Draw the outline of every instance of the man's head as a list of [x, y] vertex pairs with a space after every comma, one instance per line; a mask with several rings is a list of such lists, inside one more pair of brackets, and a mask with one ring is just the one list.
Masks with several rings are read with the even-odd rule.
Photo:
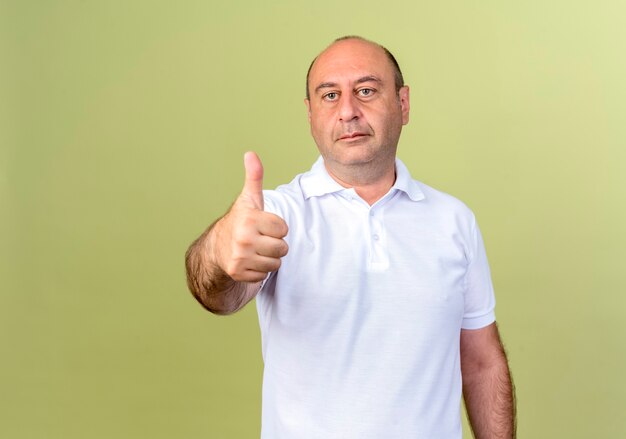
[[[388, 49], [381, 45], [370, 41], [358, 36], [344, 36], [334, 40], [333, 44], [344, 40], [355, 39], [364, 41], [369, 42], [376, 45], [382, 49], [394, 69], [394, 79], [396, 90], [397, 91], [401, 90], [399, 89], [404, 86], [404, 79], [399, 65], [395, 57]], [[317, 58], [316, 56], [309, 66], [306, 77], [306, 98], [310, 100], [309, 81], [311, 69]]]
[[[331, 174], [354, 174], [363, 171], [379, 175], [381, 166], [388, 172], [389, 167], [393, 167], [397, 145], [402, 128], [409, 120], [409, 90], [403, 83], [402, 76], [393, 56], [382, 46], [359, 37], [345, 37], [337, 40], [316, 57], [308, 72], [307, 89], [309, 96], [305, 99], [312, 135]], [[373, 178], [364, 174], [364, 181]]]

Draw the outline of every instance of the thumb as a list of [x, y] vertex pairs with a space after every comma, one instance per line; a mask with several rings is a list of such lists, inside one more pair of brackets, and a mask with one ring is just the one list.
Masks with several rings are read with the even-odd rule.
[[257, 154], [253, 152], [247, 152], [244, 156], [245, 177], [245, 181], [242, 194], [249, 198], [258, 209], [263, 210], [264, 205], [262, 189], [263, 177], [263, 166]]

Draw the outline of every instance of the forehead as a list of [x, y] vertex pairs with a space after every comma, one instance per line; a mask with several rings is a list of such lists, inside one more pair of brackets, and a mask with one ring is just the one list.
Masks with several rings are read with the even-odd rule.
[[384, 82], [393, 81], [393, 69], [390, 62], [382, 48], [372, 43], [355, 39], [336, 42], [319, 55], [312, 66], [310, 74], [310, 85], [314, 88], [318, 83], [330, 81], [334, 82], [343, 80], [348, 81], [357, 79], [367, 75], [375, 76]]

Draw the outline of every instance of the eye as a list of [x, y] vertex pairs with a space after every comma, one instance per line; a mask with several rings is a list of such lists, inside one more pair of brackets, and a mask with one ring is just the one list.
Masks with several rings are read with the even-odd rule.
[[336, 92], [330, 92], [323, 95], [323, 99], [327, 101], [333, 101], [337, 99], [338, 97], [338, 93]]
[[364, 88], [357, 90], [357, 92], [358, 96], [363, 97], [371, 97], [375, 92], [375, 90], [371, 88]]

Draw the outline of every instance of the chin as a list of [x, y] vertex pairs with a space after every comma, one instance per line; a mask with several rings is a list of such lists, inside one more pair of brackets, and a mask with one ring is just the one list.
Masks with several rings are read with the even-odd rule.
[[362, 154], [358, 155], [354, 155], [334, 158], [336, 162], [344, 166], [353, 166], [366, 165], [375, 161], [376, 157], [375, 155], [367, 154]]

